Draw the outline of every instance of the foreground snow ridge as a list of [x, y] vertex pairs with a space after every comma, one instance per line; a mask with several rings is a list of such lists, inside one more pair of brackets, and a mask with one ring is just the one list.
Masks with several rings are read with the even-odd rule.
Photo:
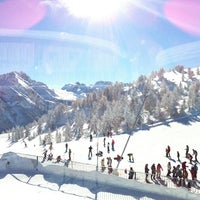
[[[150, 184], [141, 183], [135, 180], [130, 180], [126, 178], [119, 177], [115, 175], [111, 174], [110, 175], [95, 171], [95, 166], [88, 171], [85, 171], [78, 169], [81, 165], [76, 163], [71, 162], [67, 168], [63, 163], [46, 162], [44, 164], [40, 162], [40, 158], [23, 154], [18, 154], [13, 152], [9, 152], [2, 155], [0, 161], [0, 171], [3, 177], [14, 178], [24, 184], [34, 186], [45, 188], [54, 191], [58, 191], [64, 193], [70, 193], [68, 189], [66, 191], [66, 186], [70, 186], [75, 185], [79, 187], [78, 194], [76, 193], [80, 198], [84, 196], [84, 199], [144, 199], [160, 199], [164, 200], [191, 199], [199, 199], [199, 197], [189, 192], [184, 188], [169, 188], [160, 185]], [[86, 191], [85, 193], [85, 188], [90, 191], [89, 197]], [[82, 169], [86, 169], [83, 164], [82, 162]], [[72, 195], [74, 194], [73, 190], [70, 190]], [[40, 177], [40, 182], [36, 181]]]

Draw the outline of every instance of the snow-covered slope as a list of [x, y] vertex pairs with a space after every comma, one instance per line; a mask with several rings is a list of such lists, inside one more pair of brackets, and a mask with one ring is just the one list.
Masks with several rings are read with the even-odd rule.
[[[115, 140], [115, 151], [107, 152], [107, 148], [103, 146], [103, 137], [94, 137], [91, 143], [89, 137], [74, 141], [68, 142], [68, 146], [72, 151], [72, 162], [68, 168], [62, 163], [60, 164], [49, 161], [41, 162], [43, 154], [43, 147], [39, 145], [40, 141], [39, 137], [30, 142], [25, 139], [27, 146], [26, 148], [23, 141], [13, 144], [8, 141], [7, 134], [0, 135], [0, 153], [4, 154], [1, 159], [1, 165], [0, 169], [1, 173], [0, 186], [0, 190], [7, 195], [8, 199], [14, 198], [14, 195], [19, 195], [18, 187], [26, 188], [21, 199], [27, 199], [27, 195], [43, 198], [54, 199], [95, 199], [99, 200], [104, 199], [123, 199], [132, 200], [136, 199], [175, 200], [191, 199], [195, 200], [199, 199], [199, 186], [192, 192], [196, 193], [189, 192], [185, 187], [167, 187], [162, 185], [148, 184], [144, 183], [144, 179], [136, 181], [127, 179], [127, 175], [123, 171], [132, 167], [136, 171], [139, 177], [140, 172], [144, 173], [144, 166], [147, 162], [150, 166], [154, 163], [161, 163], [163, 168], [162, 175], [166, 175], [167, 171], [167, 163], [171, 162], [172, 166], [176, 166], [181, 163], [177, 161], [176, 153], [179, 151], [181, 156], [180, 159], [187, 162], [187, 169], [189, 174], [189, 178], [191, 178], [189, 170], [192, 166], [185, 157], [185, 148], [188, 144], [190, 148], [190, 154], [194, 148], [199, 152], [200, 148], [197, 141], [199, 140], [199, 130], [200, 124], [198, 115], [190, 120], [183, 120], [184, 124], [180, 122], [172, 122], [167, 124], [155, 126], [147, 130], [141, 130], [136, 132], [132, 135], [124, 152], [124, 158], [121, 162], [118, 169], [120, 173], [120, 177], [106, 173], [95, 172], [97, 162], [100, 167], [101, 156], [99, 159], [95, 156], [98, 143], [98, 149], [103, 151], [103, 158], [111, 157], [113, 161], [112, 165], [114, 169], [117, 165], [117, 161], [113, 159], [117, 154], [121, 154], [124, 148], [129, 135], [126, 134], [120, 135], [113, 134], [112, 138], [106, 136], [106, 143]], [[59, 154], [63, 160], [68, 158], [68, 153], [65, 153], [65, 143], [55, 143], [53, 139], [53, 148], [52, 152], [55, 159]], [[171, 159], [165, 157], [165, 149], [167, 145], [171, 145]], [[32, 170], [37, 167], [34, 161], [29, 162], [28, 157], [34, 158], [40, 155], [37, 171]], [[135, 163], [128, 162], [127, 152], [134, 152]], [[91, 144], [93, 148], [93, 155], [91, 160], [88, 160], [88, 148]], [[15, 186], [12, 193], [8, 193], [12, 182]], [[27, 155], [17, 155], [9, 152], [25, 153]], [[45, 148], [50, 152], [48, 144]], [[81, 167], [78, 171], [77, 162]], [[87, 170], [93, 165], [93, 170]], [[198, 172], [197, 180], [200, 176], [200, 173]], [[9, 161], [9, 165], [6, 166], [7, 161]]]

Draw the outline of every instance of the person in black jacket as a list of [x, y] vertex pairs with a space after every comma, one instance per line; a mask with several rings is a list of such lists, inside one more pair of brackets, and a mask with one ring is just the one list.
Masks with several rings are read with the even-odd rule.
[[146, 175], [145, 180], [148, 184], [149, 180], [148, 182], [149, 171], [148, 164], [145, 164], [145, 173]]

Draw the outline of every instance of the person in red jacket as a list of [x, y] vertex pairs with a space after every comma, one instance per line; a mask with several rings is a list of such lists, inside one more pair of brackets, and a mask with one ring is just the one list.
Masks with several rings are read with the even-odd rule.
[[161, 176], [160, 178], [161, 174], [161, 171], [163, 171], [163, 169], [160, 163], [158, 163], [157, 168], [157, 179], [158, 177], [160, 180]]

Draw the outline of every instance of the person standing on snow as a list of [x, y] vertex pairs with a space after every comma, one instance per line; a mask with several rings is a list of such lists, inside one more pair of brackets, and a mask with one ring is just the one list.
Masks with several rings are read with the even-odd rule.
[[195, 162], [198, 162], [197, 156], [198, 154], [197, 150], [193, 149], [193, 154], [195, 158]]
[[171, 168], [171, 164], [172, 163], [168, 162], [167, 167], [167, 175], [165, 176], [170, 176], [172, 167]]
[[166, 149], [166, 157], [170, 158], [168, 157], [170, 157], [170, 153], [171, 149], [169, 145], [168, 145]]
[[154, 163], [151, 167], [151, 180], [155, 180], [156, 170], [155, 164]]
[[69, 160], [70, 162], [71, 160], [71, 154], [72, 152], [70, 148], [68, 152]]
[[110, 153], [110, 143], [108, 141], [107, 146], [107, 153]]
[[90, 134], [90, 142], [92, 142], [93, 138], [92, 134]]
[[187, 146], [186, 144], [186, 150], [185, 148], [186, 152], [185, 157], [188, 158], [189, 148], [188, 144]]
[[65, 146], [65, 154], [68, 150], [68, 143], [66, 143]]
[[133, 177], [135, 173], [132, 167], [130, 167], [129, 173], [128, 176], [129, 174], [128, 179], [133, 179]]
[[113, 138], [111, 143], [112, 147], [112, 151], [115, 151], [114, 144], [115, 146], [115, 142]]
[[89, 149], [88, 158], [91, 158], [92, 156], [92, 146], [90, 145]]
[[103, 141], [103, 146], [106, 147], [106, 138], [104, 136]]
[[129, 158], [129, 162], [134, 162], [134, 160], [133, 153], [129, 153], [127, 154]]
[[160, 178], [161, 174], [161, 169], [163, 172], [163, 169], [160, 163], [158, 163], [157, 168], [157, 178], [160, 179], [161, 177]]
[[180, 159], [180, 154], [178, 150], [177, 153], [177, 158], [179, 162], [181, 162]]
[[148, 181], [149, 171], [148, 164], [145, 164], [145, 176], [146, 174], [145, 179], [146, 183], [150, 182]]

